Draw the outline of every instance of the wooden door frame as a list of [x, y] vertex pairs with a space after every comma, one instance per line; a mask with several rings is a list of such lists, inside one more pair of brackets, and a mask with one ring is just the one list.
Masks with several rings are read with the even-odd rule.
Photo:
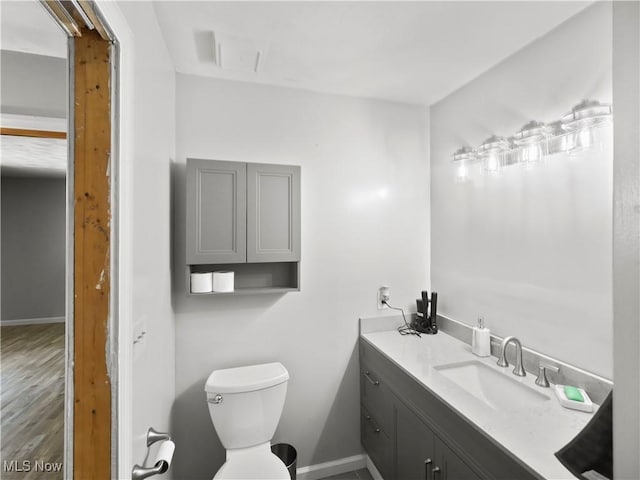
[[[79, 6], [90, 9], [89, 20], [99, 27], [95, 30], [65, 26], [64, 13], [55, 1], [40, 0], [69, 34], [69, 156], [67, 234], [67, 353], [65, 419], [65, 479], [130, 478], [132, 459], [131, 383], [132, 373], [131, 291], [132, 209], [131, 183], [133, 144], [131, 108], [133, 87], [132, 33], [119, 7], [109, 0], [80, 1]], [[96, 48], [103, 51], [101, 55], [86, 54]], [[82, 16], [72, 14], [79, 25]], [[78, 34], [86, 34], [85, 40], [78, 40]], [[109, 60], [105, 56], [105, 47], [109, 48]], [[99, 70], [99, 77], [89, 78]]]
[[125, 480], [130, 477], [133, 464], [132, 399], [133, 353], [132, 309], [133, 263], [133, 189], [132, 185], [134, 149], [134, 62], [133, 33], [118, 4], [110, 0], [94, 0], [94, 4], [114, 40], [112, 49], [111, 70], [112, 110], [111, 185], [111, 292], [109, 330], [109, 347], [112, 409], [111, 434], [111, 445], [112, 457], [110, 478]]
[[80, 27], [80, 35], [71, 38], [70, 80], [73, 109], [71, 113], [71, 142], [73, 151], [73, 234], [73, 323], [67, 327], [73, 331], [73, 348], [71, 352], [73, 359], [73, 478], [111, 478], [112, 458], [112, 384], [110, 366], [113, 362], [109, 343], [112, 332], [111, 273], [113, 269], [111, 255], [112, 235], [110, 164], [112, 145], [111, 125], [112, 121], [111, 102], [111, 42], [102, 38], [98, 31]]

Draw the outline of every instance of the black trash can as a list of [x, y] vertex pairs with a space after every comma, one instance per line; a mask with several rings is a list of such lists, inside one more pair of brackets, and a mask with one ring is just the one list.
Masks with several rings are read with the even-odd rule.
[[292, 480], [296, 480], [296, 476], [297, 454], [296, 449], [292, 445], [283, 443], [279, 443], [271, 446], [272, 451], [285, 465], [287, 469]]

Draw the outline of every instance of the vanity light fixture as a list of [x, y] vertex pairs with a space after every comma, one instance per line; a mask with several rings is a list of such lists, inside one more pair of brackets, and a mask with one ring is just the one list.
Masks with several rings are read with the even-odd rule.
[[467, 180], [469, 175], [469, 166], [478, 159], [475, 152], [472, 148], [465, 146], [456, 151], [453, 155], [453, 161], [456, 162], [456, 182], [463, 182]]
[[483, 162], [484, 171], [490, 175], [495, 175], [499, 172], [505, 161], [504, 157], [509, 148], [509, 142], [503, 137], [493, 135], [484, 141], [477, 150], [479, 155]]
[[544, 159], [548, 149], [547, 144], [548, 130], [544, 123], [533, 120], [522, 127], [522, 129], [515, 134], [512, 139], [516, 147], [519, 147], [517, 154], [518, 161], [524, 164], [528, 167]]
[[456, 182], [465, 181], [469, 175], [469, 165], [477, 160], [482, 160], [484, 173], [495, 175], [505, 166], [517, 163], [524, 164], [529, 167], [543, 160], [548, 156], [561, 152], [566, 152], [572, 156], [589, 149], [597, 143], [597, 127], [612, 121], [612, 105], [603, 104], [596, 100], [583, 100], [559, 120], [548, 124], [532, 120], [526, 124], [514, 135], [508, 139], [494, 135], [488, 138], [478, 148], [462, 147], [453, 154], [453, 160], [456, 167]]
[[569, 154], [576, 154], [589, 149], [595, 144], [595, 138], [593, 128], [609, 121], [612, 116], [612, 109], [611, 105], [603, 104], [596, 100], [586, 100], [586, 99], [571, 109], [571, 112], [563, 116], [560, 123], [562, 130], [568, 133], [565, 148]]

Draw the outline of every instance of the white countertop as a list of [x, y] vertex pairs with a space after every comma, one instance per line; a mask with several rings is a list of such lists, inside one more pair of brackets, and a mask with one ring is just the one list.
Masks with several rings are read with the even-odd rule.
[[[535, 386], [535, 375], [528, 373], [523, 379], [512, 374], [513, 367], [503, 368], [497, 366], [495, 357], [480, 358], [472, 354], [470, 346], [442, 332], [435, 335], [423, 335], [419, 337], [412, 335], [400, 335], [396, 330], [360, 334], [363, 338], [408, 374], [444, 401], [453, 409], [476, 425], [486, 434], [546, 479], [560, 480], [576, 478], [555, 458], [554, 453], [564, 446], [579, 433], [594, 414], [566, 409], [560, 405], [552, 389]], [[501, 374], [506, 375], [548, 396], [550, 401], [538, 402], [534, 405], [517, 404], [501, 410], [492, 409], [463, 388], [454, 383], [433, 366], [467, 361], [477, 360], [493, 368]]]

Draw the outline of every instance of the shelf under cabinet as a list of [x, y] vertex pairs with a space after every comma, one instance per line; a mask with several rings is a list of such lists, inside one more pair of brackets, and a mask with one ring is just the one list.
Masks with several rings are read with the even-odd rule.
[[[198, 296], [225, 296], [259, 294], [268, 294], [294, 292], [300, 290], [299, 279], [299, 262], [272, 262], [268, 263], [209, 264], [197, 265], [187, 265], [187, 289], [189, 295]], [[234, 292], [221, 292], [191, 293], [190, 288], [190, 273], [198, 273], [212, 272], [216, 271], [234, 271]]]

